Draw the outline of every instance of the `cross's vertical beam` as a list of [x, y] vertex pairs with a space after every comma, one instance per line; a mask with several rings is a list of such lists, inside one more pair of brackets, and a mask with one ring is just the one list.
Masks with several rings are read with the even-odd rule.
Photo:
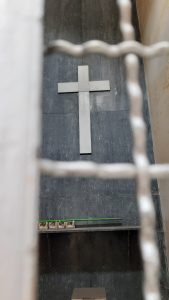
[[79, 92], [79, 135], [80, 153], [83, 154], [89, 154], [92, 152], [91, 147], [91, 134], [90, 109], [90, 105], [89, 92]]
[[78, 66], [78, 76], [79, 96], [79, 135], [80, 153], [83, 154], [88, 154], [92, 152], [91, 147], [91, 129], [90, 112], [90, 108], [89, 87], [89, 71], [88, 66]]
[[1, 234], [0, 257], [0, 299], [7, 300], [31, 300], [35, 299], [36, 276], [37, 237], [36, 228], [38, 205], [38, 192], [39, 176], [37, 155], [40, 138], [39, 126], [40, 114], [40, 94], [42, 54], [42, 32], [41, 21], [43, 8], [43, 4], [41, 0], [22, 0], [8, 1], [4, 0], [0, 2], [0, 17], [1, 21], [0, 30], [0, 125], [0, 227]]

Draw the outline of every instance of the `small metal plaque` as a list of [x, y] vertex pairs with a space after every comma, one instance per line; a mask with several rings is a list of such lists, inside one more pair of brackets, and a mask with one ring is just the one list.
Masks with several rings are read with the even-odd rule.
[[72, 299], [73, 300], [82, 300], [86, 299], [91, 300], [106, 300], [106, 295], [105, 288], [97, 287], [99, 288], [75, 288], [73, 292]]

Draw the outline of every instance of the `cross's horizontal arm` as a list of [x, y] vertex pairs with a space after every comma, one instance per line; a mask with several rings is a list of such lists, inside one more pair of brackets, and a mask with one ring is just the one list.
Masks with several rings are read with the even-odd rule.
[[69, 93], [78, 92], [78, 82], [68, 82], [64, 83], [58, 83], [58, 93]]
[[90, 81], [89, 84], [89, 91], [110, 91], [110, 84], [109, 80], [105, 81]]

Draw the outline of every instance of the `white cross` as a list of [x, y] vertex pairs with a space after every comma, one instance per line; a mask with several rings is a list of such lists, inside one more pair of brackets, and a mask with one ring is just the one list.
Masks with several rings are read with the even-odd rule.
[[78, 82], [76, 82], [58, 83], [58, 93], [69, 93], [78, 92], [79, 98], [79, 138], [80, 150], [80, 154], [91, 154], [92, 150], [91, 149], [91, 135], [90, 114], [90, 105], [89, 92], [94, 91], [109, 91], [110, 89], [110, 84], [109, 80], [107, 81], [89, 81], [89, 70], [88, 66], [78, 66]]

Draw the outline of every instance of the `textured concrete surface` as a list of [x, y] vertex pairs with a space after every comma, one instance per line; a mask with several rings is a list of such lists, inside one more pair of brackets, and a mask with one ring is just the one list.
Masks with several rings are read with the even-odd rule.
[[[46, 57], [44, 63], [43, 117], [43, 138], [42, 155], [53, 160], [89, 160], [106, 163], [111, 162], [132, 162], [132, 136], [128, 118], [129, 104], [125, 82], [125, 70], [123, 62], [123, 58], [111, 60], [97, 55], [92, 55], [78, 60], [61, 54], [54, 54]], [[43, 177], [41, 183], [41, 201], [40, 218], [82, 217], [101, 216], [123, 217], [123, 223], [129, 225], [139, 225], [135, 188], [135, 182], [131, 180], [122, 180], [106, 181], [90, 179], [54, 179]], [[55, 1], [49, 0], [46, 7], [47, 11], [45, 18], [45, 43], [56, 38], [64, 38], [77, 43], [94, 38], [100, 38], [107, 42], [116, 43], [122, 39], [118, 25], [118, 11], [115, 1], [93, 1], [91, 6], [90, 1]], [[77, 81], [77, 68], [79, 64], [89, 65], [91, 80], [110, 80], [111, 92], [90, 93], [92, 149], [92, 155], [79, 155], [78, 99], [77, 94], [57, 94], [57, 82], [64, 82]], [[151, 133], [145, 88], [143, 65], [142, 64], [140, 78], [144, 93], [144, 114], [148, 128], [148, 136], [147, 151], [150, 159], [153, 163], [153, 154]], [[157, 184], [153, 182], [153, 193], [157, 193]], [[93, 19], [94, 14], [100, 17]], [[58, 17], [64, 14], [64, 18]]]
[[[42, 156], [55, 160], [90, 160], [100, 162], [132, 162], [132, 136], [128, 118], [129, 110], [129, 103], [126, 91], [125, 78], [125, 70], [123, 62], [123, 58], [110, 60], [97, 55], [92, 55], [78, 60], [62, 54], [54, 54], [46, 57], [44, 61], [43, 106], [43, 135]], [[131, 299], [141, 299], [141, 287], [142, 273], [138, 256], [137, 232], [122, 232], [115, 233], [79, 234], [47, 235], [40, 238], [40, 300], [53, 299], [65, 300], [71, 297], [72, 287], [89, 286], [104, 286], [108, 292], [108, 300], [115, 298], [119, 300], [126, 296]], [[75, 178], [57, 179], [44, 176], [41, 180], [41, 197], [40, 218], [87, 217], [118, 217], [123, 218], [123, 225], [139, 225], [139, 219], [136, 201], [136, 183], [131, 180], [103, 180]], [[109, 0], [70, 0], [47, 0], [46, 5], [45, 28], [45, 43], [57, 38], [64, 38], [77, 43], [95, 38], [99, 38], [111, 43], [116, 43], [122, 40], [118, 25], [118, 12], [115, 1]], [[77, 81], [77, 65], [90, 65], [90, 80], [110, 80], [111, 86], [111, 92], [90, 93], [92, 144], [93, 151], [92, 155], [79, 155], [78, 124], [78, 101], [77, 94], [67, 94], [63, 95], [57, 93], [57, 82]], [[165, 299], [166, 273], [166, 267], [163, 243], [162, 227], [157, 183], [153, 180], [152, 187], [152, 193], [158, 218], [158, 238], [161, 252], [162, 268], [162, 290]], [[140, 81], [144, 92], [144, 115], [147, 126], [147, 151], [150, 161], [154, 162], [153, 150], [143, 66], [141, 61]], [[138, 39], [139, 35], [136, 11], [134, 11], [134, 22], [137, 32]], [[106, 250], [99, 256], [99, 250], [104, 244]], [[132, 263], [129, 254], [132, 248], [136, 250], [132, 252]], [[82, 264], [83, 256], [85, 268]], [[134, 264], [134, 271], [130, 264]]]

